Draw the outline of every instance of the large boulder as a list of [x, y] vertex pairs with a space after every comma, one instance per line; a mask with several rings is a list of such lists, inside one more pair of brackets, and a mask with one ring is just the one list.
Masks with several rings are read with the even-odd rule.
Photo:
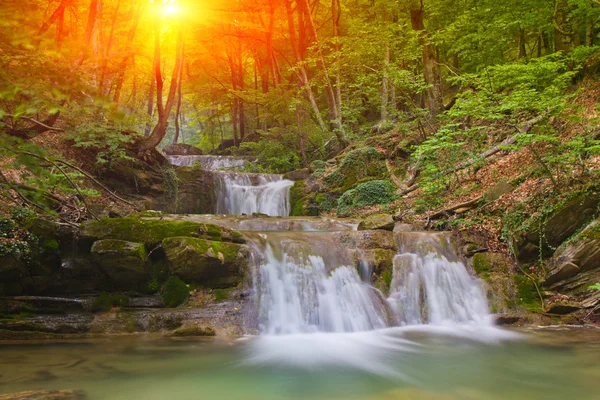
[[0, 256], [0, 296], [5, 295], [20, 295], [23, 291], [21, 280], [23, 277], [27, 275], [27, 269], [21, 258], [14, 254], [8, 254]]
[[247, 270], [249, 255], [248, 247], [240, 244], [212, 241], [191, 237], [172, 237], [163, 240], [162, 244], [168, 261], [170, 273], [177, 276], [187, 283], [195, 283], [208, 288], [222, 288], [236, 286], [242, 282]]
[[552, 289], [568, 292], [578, 292], [587, 290], [588, 286], [600, 281], [600, 220], [596, 220], [585, 228], [575, 239], [565, 244], [558, 249], [551, 260], [549, 264], [550, 269], [544, 284]]
[[186, 144], [178, 143], [172, 143], [167, 146], [162, 150], [164, 154], [169, 155], [201, 155], [203, 154], [202, 150], [194, 146]]
[[[575, 233], [583, 226], [592, 219], [600, 202], [600, 196], [596, 194], [572, 200], [556, 210], [547, 217], [546, 221], [541, 229], [539, 229], [539, 224], [532, 224], [531, 228], [523, 232], [516, 232], [511, 239], [511, 245], [519, 261], [524, 262], [534, 261], [539, 255], [548, 256], [552, 255], [553, 249], [561, 245], [564, 241]], [[542, 247], [540, 250], [540, 241]]]
[[395, 226], [395, 222], [390, 214], [375, 214], [367, 217], [360, 222], [358, 226], [358, 231], [367, 230], [384, 230], [393, 231]]
[[91, 251], [92, 258], [113, 283], [117, 289], [129, 290], [139, 287], [151, 279], [145, 268], [147, 253], [144, 244], [140, 243], [113, 239], [107, 239], [94, 242]]
[[153, 245], [159, 243], [164, 239], [170, 237], [186, 236], [202, 238], [215, 241], [228, 241], [242, 244], [245, 240], [239, 232], [213, 224], [179, 219], [175, 216], [165, 215], [146, 217], [140, 217], [133, 215], [126, 218], [108, 218], [97, 221], [90, 221], [82, 225], [81, 235], [83, 239], [90, 240], [116, 239]]

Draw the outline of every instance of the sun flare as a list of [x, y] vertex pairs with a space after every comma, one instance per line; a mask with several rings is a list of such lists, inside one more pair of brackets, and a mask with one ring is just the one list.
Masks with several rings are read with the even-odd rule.
[[179, 8], [177, 4], [173, 3], [168, 3], [170, 4], [165, 4], [163, 7], [163, 14], [166, 16], [173, 16], [179, 13]]

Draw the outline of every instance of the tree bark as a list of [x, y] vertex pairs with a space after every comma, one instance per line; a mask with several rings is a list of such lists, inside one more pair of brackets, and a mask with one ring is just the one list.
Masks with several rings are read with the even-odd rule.
[[176, 50], [175, 65], [173, 71], [166, 103], [163, 102], [163, 91], [164, 83], [161, 71], [161, 60], [160, 41], [161, 25], [160, 16], [157, 15], [155, 25], [154, 71], [156, 83], [156, 93], [158, 121], [149, 137], [140, 143], [140, 152], [144, 153], [155, 148], [162, 140], [166, 134], [168, 125], [168, 120], [175, 100], [175, 96], [178, 85], [178, 78], [181, 66], [183, 54], [183, 33], [181, 27], [179, 27], [176, 44]]
[[173, 143], [178, 143], [179, 138], [180, 134], [180, 120], [182, 101], [182, 85], [183, 71], [184, 45], [182, 42], [182, 57], [181, 55], [182, 60], [179, 71], [179, 75], [178, 86], [177, 91], [178, 91], [177, 95], [178, 97], [176, 110], [175, 117], [175, 134], [174, 138]]
[[326, 85], [325, 89], [328, 103], [329, 113], [329, 122], [330, 128], [336, 136], [339, 143], [343, 146], [348, 146], [348, 140], [342, 123], [342, 118], [340, 110], [336, 100], [336, 96], [323, 56], [316, 28], [309, 7], [308, 0], [298, 0], [298, 3], [303, 6], [300, 11], [305, 13], [305, 17], [316, 45], [317, 57], [318, 64], [323, 72]]
[[433, 117], [444, 111], [442, 90], [440, 66], [439, 66], [436, 47], [430, 43], [428, 35], [425, 29], [423, 17], [424, 9], [423, 0], [418, 1], [420, 2], [413, 1], [411, 11], [410, 9], [412, 29], [419, 32], [419, 42], [422, 47], [422, 54], [423, 72], [425, 81], [428, 86], [425, 96], [425, 104]]
[[123, 58], [118, 68], [119, 72], [117, 76], [116, 83], [115, 92], [113, 96], [113, 102], [117, 104], [119, 103], [121, 93], [125, 78], [125, 74], [130, 57], [132, 59], [133, 52], [131, 48], [132, 43], [135, 37], [141, 16], [145, 7], [145, 2], [142, 2], [138, 7], [134, 16], [133, 21], [127, 36], [127, 46], [128, 46], [126, 54]]

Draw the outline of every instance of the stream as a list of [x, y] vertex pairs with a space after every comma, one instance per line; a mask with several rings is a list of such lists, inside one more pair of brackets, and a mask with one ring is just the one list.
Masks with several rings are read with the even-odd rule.
[[[280, 218], [237, 219], [229, 216], [213, 216], [243, 233], [252, 249], [251, 298], [245, 318], [247, 336], [228, 338], [168, 339], [155, 334], [129, 335], [74, 342], [10, 342], [0, 345], [0, 392], [43, 389], [83, 389], [92, 400], [139, 399], [222, 399], [233, 400], [274, 399], [447, 400], [524, 399], [600, 399], [600, 330], [590, 327], [529, 328], [514, 331], [494, 326], [483, 287], [452, 249], [449, 236], [444, 233], [394, 232], [390, 245], [369, 233], [359, 235], [355, 221], [335, 220], [301, 220], [290, 218], [289, 189], [294, 183], [278, 175], [240, 173], [247, 160], [212, 156], [171, 156], [172, 164], [188, 166], [198, 162], [215, 173], [217, 206], [216, 214], [239, 215], [258, 213]], [[393, 259], [388, 292], [378, 288], [369, 251], [360, 250], [355, 242], [362, 240], [397, 249]]]

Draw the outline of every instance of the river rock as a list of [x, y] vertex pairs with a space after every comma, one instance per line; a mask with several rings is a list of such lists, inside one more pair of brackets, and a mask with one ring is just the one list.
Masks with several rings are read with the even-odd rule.
[[98, 221], [90, 221], [82, 225], [81, 237], [86, 240], [116, 239], [126, 241], [142, 243], [149, 245], [154, 245], [169, 237], [185, 236], [202, 238], [214, 241], [227, 241], [244, 244], [245, 240], [239, 232], [213, 224], [180, 219], [175, 215], [164, 214], [156, 217], [141, 217], [134, 215], [123, 218], [109, 218]]
[[[562, 244], [564, 240], [571, 236], [592, 218], [595, 213], [600, 202], [600, 196], [596, 195], [591, 195], [573, 200], [555, 211], [548, 217], [541, 232], [544, 239], [541, 251], [543, 256], [548, 256], [552, 255], [552, 249], [557, 247]], [[510, 241], [519, 261], [524, 262], [534, 261], [540, 255], [540, 234], [537, 224], [533, 224], [534, 226], [530, 231], [514, 233]]]
[[165, 155], [201, 155], [203, 154], [202, 150], [196, 147], [186, 144], [178, 143], [173, 143], [165, 147], [162, 151]]
[[95, 241], [91, 250], [92, 258], [116, 286], [120, 289], [132, 289], [138, 285], [147, 281], [151, 278], [144, 268], [147, 253], [144, 244], [113, 239]]
[[483, 198], [488, 202], [494, 201], [498, 199], [505, 194], [509, 193], [515, 188], [511, 184], [504, 181], [502, 181], [497, 184], [488, 190], [484, 193]]
[[190, 237], [172, 237], [162, 241], [171, 274], [176, 275], [187, 283], [195, 283], [210, 288], [221, 288], [235, 286], [241, 283], [246, 272], [248, 262], [249, 250], [246, 246], [233, 243], [219, 242]]
[[0, 295], [18, 295], [22, 293], [23, 289], [21, 282], [21, 277], [26, 275], [26, 267], [18, 257], [13, 254], [9, 254], [0, 256]]
[[563, 315], [572, 313], [577, 311], [582, 308], [581, 304], [573, 302], [558, 302], [551, 305], [547, 312], [550, 314], [554, 314]]
[[600, 220], [596, 220], [585, 229], [571, 242], [562, 246], [558, 249], [549, 263], [550, 269], [549, 273], [545, 280], [544, 285], [554, 290], [560, 289], [569, 292], [578, 291], [584, 289], [600, 280]]
[[14, 393], [4, 394], [0, 394], [0, 400], [83, 400], [87, 399], [86, 392], [79, 390], [50, 390], [46, 391], [29, 391]]
[[363, 249], [367, 250], [372, 249], [379, 249], [396, 250], [396, 244], [394, 240], [394, 236], [391, 231], [379, 230], [363, 230], [361, 231], [342, 231], [333, 233], [334, 238], [341, 244], [347, 248], [352, 249]]
[[395, 222], [390, 214], [375, 214], [367, 217], [360, 222], [358, 226], [358, 231], [367, 230], [382, 230], [393, 231], [395, 226]]

